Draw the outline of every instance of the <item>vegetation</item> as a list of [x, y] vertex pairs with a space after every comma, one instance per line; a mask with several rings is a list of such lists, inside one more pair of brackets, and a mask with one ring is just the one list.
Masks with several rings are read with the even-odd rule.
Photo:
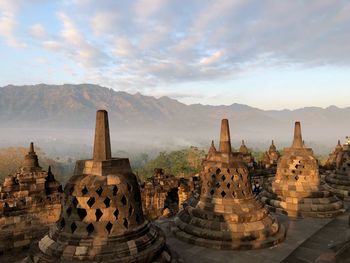
[[163, 168], [166, 172], [174, 175], [178, 177], [189, 177], [199, 172], [202, 160], [205, 156], [205, 151], [200, 150], [196, 147], [190, 147], [190, 148], [177, 151], [167, 152], [160, 152], [158, 156], [155, 159], [148, 161], [143, 165], [139, 167], [135, 167], [135, 171], [139, 176], [142, 181], [152, 176], [154, 172], [154, 168]]

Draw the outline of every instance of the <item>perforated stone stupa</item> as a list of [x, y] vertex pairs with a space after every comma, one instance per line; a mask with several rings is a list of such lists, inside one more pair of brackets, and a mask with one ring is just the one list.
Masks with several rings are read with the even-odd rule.
[[246, 164], [249, 169], [250, 169], [254, 168], [254, 164], [255, 162], [254, 158], [249, 150], [245, 144], [245, 142], [246, 141], [242, 140], [240, 148], [239, 147], [239, 152], [241, 153], [243, 160]]
[[38, 157], [34, 150], [34, 144], [31, 142], [29, 151], [25, 158], [23, 167], [19, 168], [15, 173], [7, 176], [0, 188], [0, 251], [4, 252], [10, 249], [29, 246], [32, 240], [40, 238], [47, 232], [49, 226], [55, 223], [59, 218], [61, 210], [61, 193], [62, 191], [60, 183], [56, 181], [49, 167], [48, 171], [43, 170], [39, 165]]
[[330, 191], [331, 191], [339, 197], [348, 201], [350, 201], [350, 142], [343, 145], [342, 149], [338, 155], [338, 159], [335, 171], [325, 176], [325, 180]]
[[200, 173], [202, 184], [201, 191], [198, 199], [192, 198], [188, 206], [181, 210], [175, 220], [175, 225], [172, 230], [176, 237], [189, 243], [212, 248], [223, 249], [254, 249], [272, 246], [282, 241], [285, 237], [286, 231], [284, 226], [279, 224], [277, 220], [269, 214], [260, 202], [255, 200], [253, 195], [247, 167], [243, 160], [241, 152], [232, 152], [228, 120], [222, 120], [220, 142], [219, 150], [216, 149], [213, 143], [209, 150], [207, 157], [203, 160], [201, 173]]
[[320, 179], [317, 161], [313, 154], [312, 149], [305, 147], [302, 140], [301, 127], [300, 122], [296, 122], [295, 125], [293, 145], [289, 148], [285, 148], [281, 157], [278, 162], [276, 175], [271, 184], [265, 185], [265, 190], [260, 194], [260, 198], [271, 211], [279, 212], [287, 215], [291, 217], [333, 217], [343, 212], [343, 202], [340, 200], [329, 191], [325, 190], [323, 185], [320, 184]]
[[280, 153], [278, 152], [273, 140], [269, 148], [269, 150], [264, 153], [262, 164], [263, 164], [264, 168], [268, 168], [275, 167], [277, 166], [277, 162], [280, 156]]
[[342, 145], [341, 144], [339, 139], [338, 142], [335, 148], [329, 155], [328, 159], [327, 159], [325, 164], [325, 168], [329, 170], [332, 170], [337, 168], [337, 161], [339, 162], [340, 155], [343, 149]]
[[136, 176], [132, 172], [128, 158], [111, 158], [111, 151], [108, 118], [108, 113], [102, 110], [97, 112], [93, 160], [81, 160], [76, 162], [74, 174], [67, 183], [64, 190], [64, 201], [63, 210], [59, 221], [31, 252], [27, 262], [103, 262], [175, 262], [165, 243], [165, 237], [163, 233], [144, 218], [142, 210], [140, 191]]

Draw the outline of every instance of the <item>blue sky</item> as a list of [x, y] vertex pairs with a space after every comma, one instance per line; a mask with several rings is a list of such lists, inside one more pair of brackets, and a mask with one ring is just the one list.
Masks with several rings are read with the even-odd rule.
[[104, 0], [100, 1], [86, 0], [0, 0], [0, 86], [45, 83], [52, 84], [75, 83], [95, 83], [118, 90], [156, 96], [169, 96], [185, 103], [222, 104], [242, 103], [265, 109], [277, 109], [336, 105], [342, 107], [349, 107], [350, 89], [350, 2], [326, 0], [309, 1], [251, 0], [138, 0], [132, 1]]

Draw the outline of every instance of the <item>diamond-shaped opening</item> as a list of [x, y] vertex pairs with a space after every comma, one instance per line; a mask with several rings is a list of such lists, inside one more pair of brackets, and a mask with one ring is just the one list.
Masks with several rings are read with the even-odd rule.
[[116, 219], [117, 220], [118, 220], [119, 212], [119, 211], [120, 210], [116, 209], [113, 214], [114, 214], [114, 215]]
[[95, 191], [100, 197], [103, 191], [103, 188], [101, 186]]
[[132, 206], [130, 204], [129, 211], [129, 218], [132, 214], [133, 210], [134, 210]]
[[82, 192], [83, 196], [84, 195], [88, 193], [88, 190], [86, 186], [84, 186], [84, 187], [81, 192]]
[[95, 216], [96, 214], [96, 221], [100, 221], [99, 220], [102, 216], [103, 214], [101, 210], [100, 209], [96, 209]]
[[86, 217], [87, 213], [85, 209], [81, 208], [77, 208], [77, 213], [80, 219], [82, 220]]
[[125, 228], [128, 228], [129, 224], [128, 220], [125, 218], [124, 219], [123, 224]]
[[113, 196], [116, 196], [118, 191], [118, 187], [116, 186], [114, 186], [113, 189]]
[[74, 190], [74, 186], [70, 187], [68, 193], [69, 191], [70, 196], [72, 194]]
[[211, 174], [213, 175], [211, 176], [214, 181], [216, 179], [216, 175], [215, 174]]
[[127, 189], [130, 193], [131, 190], [131, 187], [129, 183], [127, 183]]
[[236, 195], [235, 191], [233, 191], [232, 194], [233, 197], [237, 196]]
[[227, 173], [230, 174], [230, 169], [227, 169]]
[[69, 218], [72, 212], [72, 208], [70, 207], [68, 207], [66, 211], [66, 212], [68, 216]]
[[221, 181], [225, 181], [226, 179], [225, 175], [222, 175], [221, 179], [223, 180]]
[[218, 188], [220, 187], [220, 183], [218, 181], [216, 184], [217, 189]]
[[125, 206], [127, 204], [127, 200], [125, 196], [123, 195], [121, 199], [122, 204]]
[[297, 174], [295, 177], [296, 182], [299, 178], [299, 176]]
[[61, 228], [59, 229], [63, 229], [65, 226], [65, 220], [63, 217], [60, 221], [59, 227]]
[[231, 183], [227, 183], [227, 188], [229, 189], [231, 185], [229, 184]]
[[76, 197], [74, 197], [72, 201], [73, 206], [76, 207], [77, 207], [78, 203], [78, 201]]
[[222, 191], [221, 194], [222, 197], [224, 198], [226, 195], [225, 191]]
[[215, 191], [212, 189], [210, 192], [211, 195], [214, 195]]
[[109, 221], [106, 225], [106, 227], [105, 227], [108, 233], [110, 234], [111, 230], [113, 226], [114, 225], [110, 222]]
[[77, 228], [77, 226], [74, 221], [71, 225], [71, 230], [73, 234]]
[[234, 179], [234, 176], [231, 176], [231, 181], [235, 180]]
[[107, 209], [110, 205], [110, 203], [111, 199], [107, 197], [106, 197], [104, 201], [104, 203], [106, 206]]
[[86, 229], [88, 233], [88, 234], [92, 234], [94, 230], [94, 227], [92, 223], [90, 223], [86, 228]]
[[90, 197], [88, 201], [87, 202], [88, 206], [91, 208], [95, 202], [95, 198], [94, 197]]
[[219, 168], [216, 170], [216, 174], [220, 174], [221, 170]]
[[295, 170], [292, 170], [292, 173], [295, 174]]

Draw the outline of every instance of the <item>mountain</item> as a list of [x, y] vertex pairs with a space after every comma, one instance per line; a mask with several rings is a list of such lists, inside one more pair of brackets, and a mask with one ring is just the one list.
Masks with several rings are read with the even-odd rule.
[[214, 106], [197, 104], [187, 105], [168, 97], [157, 98], [136, 93], [134, 95], [90, 84], [70, 85], [52, 85], [40, 84], [32, 86], [16, 86], [10, 85], [0, 88], [0, 144], [6, 144], [14, 140], [34, 138], [44, 140], [49, 138], [66, 142], [73, 139], [85, 141], [86, 136], [90, 136], [93, 129], [96, 109], [105, 109], [109, 111], [111, 129], [118, 133], [117, 141], [121, 142], [157, 144], [166, 142], [177, 144], [201, 143], [205, 144], [213, 138], [217, 139], [221, 118], [230, 118], [232, 136], [237, 148], [239, 139], [246, 139], [248, 146], [261, 147], [266, 147], [272, 138], [286, 145], [290, 143], [293, 130], [293, 124], [296, 119], [302, 121], [304, 136], [307, 142], [328, 146], [334, 146], [338, 138], [344, 138], [350, 130], [350, 108], [339, 108], [333, 105], [327, 108], [309, 107], [293, 110], [263, 110], [245, 105], [235, 103], [228, 106]]

